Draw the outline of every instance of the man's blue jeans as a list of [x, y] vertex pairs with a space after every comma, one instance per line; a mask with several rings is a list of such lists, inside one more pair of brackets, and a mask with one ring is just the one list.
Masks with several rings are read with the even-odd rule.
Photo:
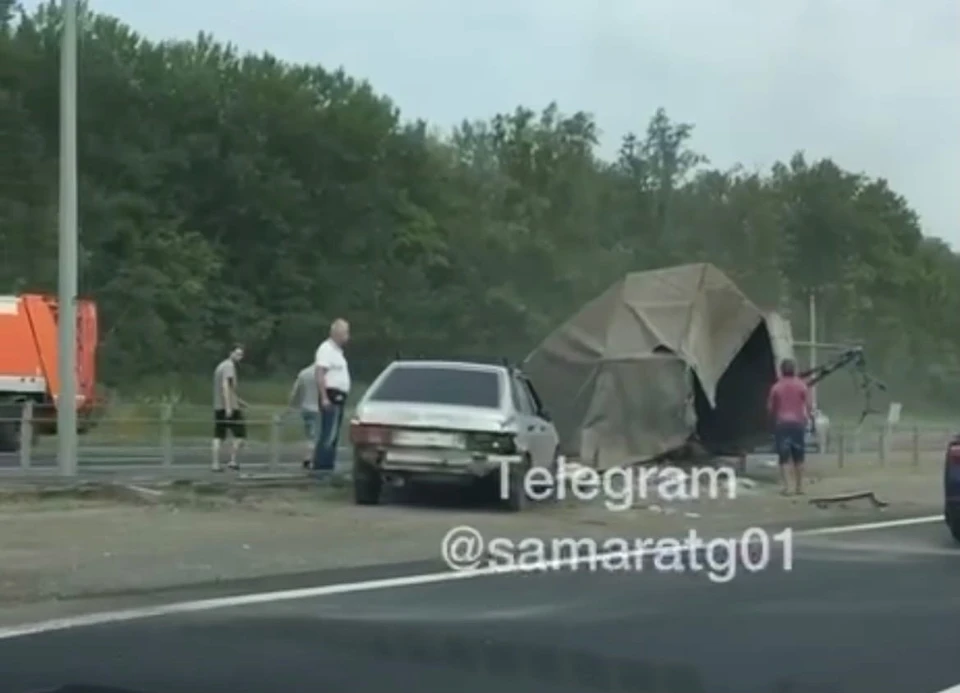
[[340, 397], [330, 397], [330, 405], [326, 408], [321, 408], [320, 417], [320, 424], [314, 452], [312, 466], [314, 470], [323, 471], [334, 471], [344, 408], [345, 397]]

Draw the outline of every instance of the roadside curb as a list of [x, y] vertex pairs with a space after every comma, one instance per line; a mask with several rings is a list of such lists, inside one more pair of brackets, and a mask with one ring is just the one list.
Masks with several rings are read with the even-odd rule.
[[223, 480], [180, 478], [163, 479], [149, 478], [114, 481], [106, 480], [100, 481], [86, 480], [77, 482], [21, 481], [0, 485], [0, 504], [36, 500], [98, 500], [145, 504], [159, 504], [180, 499], [185, 495], [204, 496], [224, 496], [256, 490], [269, 489], [283, 489], [300, 490], [314, 488], [342, 488], [348, 480], [342, 475], [333, 475], [327, 478], [320, 479], [299, 474], [250, 474]]
[[135, 485], [104, 482], [81, 482], [68, 484], [40, 484], [22, 483], [0, 488], [0, 503], [10, 503], [46, 500], [110, 500], [122, 502], [142, 502], [150, 498], [150, 494]]

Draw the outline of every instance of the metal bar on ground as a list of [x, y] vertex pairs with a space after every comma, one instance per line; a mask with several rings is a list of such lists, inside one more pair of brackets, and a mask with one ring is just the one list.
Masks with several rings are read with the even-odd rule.
[[915, 468], [920, 465], [920, 431], [919, 426], [915, 425], [914, 424], [912, 432], [912, 463]]
[[858, 348], [862, 348], [863, 345], [858, 343], [845, 343], [847, 344], [838, 343], [818, 342], [814, 343], [809, 341], [794, 341], [792, 346], [796, 347], [831, 350], [845, 350]]

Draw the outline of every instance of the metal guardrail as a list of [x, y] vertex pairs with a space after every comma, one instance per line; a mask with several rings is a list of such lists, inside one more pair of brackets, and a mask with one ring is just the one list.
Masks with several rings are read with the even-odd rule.
[[[172, 406], [165, 406], [154, 416], [100, 418], [96, 427], [78, 438], [78, 465], [80, 469], [99, 467], [173, 468], [178, 466], [201, 467], [210, 465], [214, 418], [178, 417]], [[863, 455], [879, 466], [892, 462], [901, 465], [906, 461], [918, 466], [922, 457], [931, 453], [942, 454], [958, 430], [944, 426], [899, 424], [864, 426], [834, 425], [827, 431], [820, 448], [810, 451], [819, 457], [834, 460], [839, 468], [852, 463], [862, 464]], [[299, 413], [279, 408], [274, 411], [262, 410], [246, 419], [247, 437], [240, 459], [242, 465], [271, 468], [300, 463], [304, 457], [307, 443]], [[56, 436], [34, 436], [35, 425], [32, 406], [27, 403], [19, 420], [0, 419], [0, 425], [11, 424], [19, 428], [20, 445], [16, 451], [0, 452], [0, 470], [12, 471], [49, 470], [56, 466]], [[341, 436], [341, 461], [349, 454], [345, 429]]]
[[[162, 407], [157, 417], [100, 418], [96, 427], [78, 437], [78, 465], [81, 469], [95, 467], [150, 467], [209, 466], [212, 460], [211, 444], [214, 423], [212, 413], [209, 418], [185, 418], [176, 416], [172, 407]], [[307, 439], [299, 413], [279, 408], [276, 412], [245, 417], [247, 435], [239, 460], [244, 465], [272, 468], [302, 462], [307, 448]], [[56, 436], [38, 436], [36, 432], [41, 426], [33, 417], [33, 407], [27, 402], [19, 419], [0, 419], [0, 425], [18, 430], [16, 449], [0, 452], [0, 470], [20, 469], [25, 472], [50, 469], [56, 466]], [[230, 445], [229, 437], [220, 453], [225, 460]]]
[[[902, 466], [905, 457], [915, 465], [919, 465], [921, 457], [933, 454], [943, 456], [950, 442], [958, 433], [958, 429], [940, 425], [928, 425], [908, 423], [852, 426], [846, 425], [834, 426], [823, 434], [807, 436], [807, 454], [835, 460], [839, 468], [856, 459], [866, 456], [882, 466], [891, 460]], [[763, 451], [773, 454], [772, 444]]]
[[944, 455], [950, 442], [958, 433], [958, 429], [945, 426], [926, 426], [918, 424], [886, 424], [881, 425], [854, 427], [840, 426], [828, 432], [822, 454], [836, 459], [838, 467], [843, 467], [851, 457], [861, 455], [873, 455], [880, 466], [906, 457], [914, 467], [919, 465], [922, 456], [934, 453], [940, 456]]

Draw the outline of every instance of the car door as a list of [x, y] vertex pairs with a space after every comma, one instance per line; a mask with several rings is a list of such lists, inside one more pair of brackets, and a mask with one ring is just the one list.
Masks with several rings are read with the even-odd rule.
[[513, 404], [518, 416], [518, 436], [523, 447], [529, 451], [533, 465], [540, 467], [543, 463], [543, 453], [538, 420], [536, 416], [535, 407], [521, 379], [513, 373], [511, 377], [511, 393]]
[[537, 454], [539, 460], [538, 464], [545, 466], [552, 466], [558, 443], [558, 437], [555, 428], [538, 395], [529, 378], [519, 374], [518, 378], [528, 401], [533, 412], [532, 418], [536, 437]]

